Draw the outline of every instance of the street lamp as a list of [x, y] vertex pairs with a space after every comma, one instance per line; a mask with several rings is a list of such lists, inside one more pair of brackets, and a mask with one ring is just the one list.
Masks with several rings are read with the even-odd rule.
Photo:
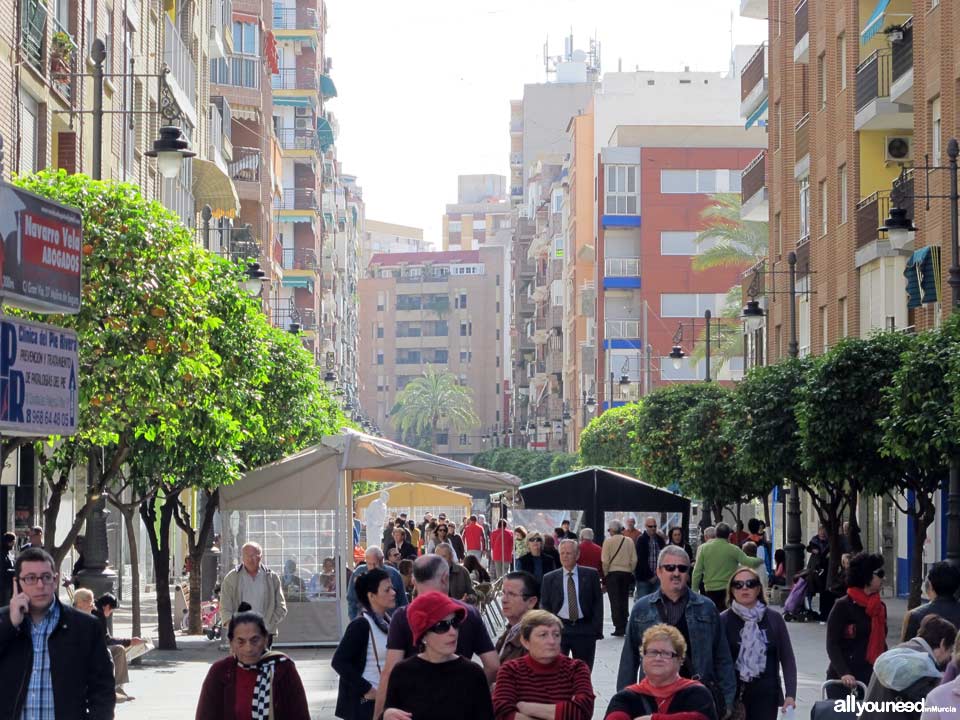
[[[630, 385], [629, 370], [629, 359], [626, 359], [620, 371], [619, 386], [624, 387]], [[609, 373], [609, 379], [610, 395], [607, 406], [607, 409], [613, 409], [614, 387], [614, 379], [615, 375], [613, 370], [611, 369]]]
[[262, 269], [258, 262], [249, 262], [245, 274], [245, 279], [243, 282], [243, 286], [251, 297], [257, 297], [262, 291], [263, 285], [266, 281], [266, 274]]
[[189, 143], [178, 126], [164, 126], [159, 129], [159, 138], [153, 142], [153, 149], [143, 153], [146, 157], [156, 157], [158, 170], [165, 179], [174, 179], [179, 173], [183, 160], [193, 157], [197, 154], [189, 149]]
[[[682, 366], [683, 361], [687, 356], [682, 347], [684, 322], [679, 322], [677, 330], [673, 338], [673, 346], [669, 355], [675, 370], [680, 370]], [[710, 368], [711, 354], [711, 323], [712, 313], [708, 308], [704, 313], [705, 327], [706, 334], [705, 339], [705, 382], [711, 382]], [[691, 321], [690, 325], [695, 328], [695, 321]]]

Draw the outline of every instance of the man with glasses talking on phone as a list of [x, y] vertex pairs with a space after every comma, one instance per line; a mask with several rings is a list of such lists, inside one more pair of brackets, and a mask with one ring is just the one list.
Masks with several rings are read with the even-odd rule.
[[0, 677], [4, 678], [4, 692], [0, 692], [0, 717], [16, 720], [109, 720], [114, 717], [115, 697], [113, 666], [100, 623], [93, 617], [60, 603], [57, 597], [58, 577], [53, 558], [40, 547], [31, 547], [20, 553], [15, 561], [13, 595], [9, 606], [0, 610]]
[[736, 689], [736, 681], [732, 659], [718, 611], [712, 601], [690, 589], [686, 583], [691, 567], [689, 556], [681, 546], [668, 545], [659, 553], [656, 572], [660, 587], [635, 603], [629, 617], [626, 637], [623, 645], [617, 682], [618, 691], [636, 683], [643, 678], [640, 649], [643, 636], [647, 629], [661, 623], [676, 627], [686, 640], [686, 653], [680, 668], [680, 676], [699, 681], [712, 691], [718, 718], [724, 718], [733, 707]]

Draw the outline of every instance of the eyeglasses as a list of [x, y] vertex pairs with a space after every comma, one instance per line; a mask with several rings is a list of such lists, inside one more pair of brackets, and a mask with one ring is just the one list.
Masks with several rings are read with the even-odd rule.
[[542, 539], [540, 538], [532, 538], [528, 540], [528, 543], [542, 543]]
[[685, 564], [664, 564], [660, 566], [660, 567], [670, 573], [676, 572], [683, 573], [687, 573], [689, 570], [689, 566]]
[[734, 581], [731, 583], [731, 587], [736, 590], [740, 590], [746, 588], [751, 589], [755, 589], [761, 586], [761, 582], [755, 578], [743, 581]]
[[55, 579], [54, 575], [49, 573], [45, 573], [40, 575], [31, 574], [19, 577], [20, 582], [25, 585], [32, 586], [41, 582], [45, 585], [49, 585], [53, 583]]
[[656, 650], [645, 650], [642, 656], [657, 659], [673, 659], [679, 657], [679, 653], [670, 651]]
[[885, 569], [881, 568], [874, 571], [873, 572], [874, 575], [881, 579], [885, 578]]
[[455, 617], [451, 620], [441, 620], [426, 631], [430, 633], [441, 634], [446, 634], [451, 629], [458, 629], [461, 624], [461, 620], [457, 617]]
[[655, 525], [645, 525], [646, 529], [653, 529], [653, 530], [657, 529], [657, 526]]
[[517, 598], [521, 598], [525, 600], [533, 596], [528, 594], [520, 593], [516, 593], [509, 591], [504, 590], [501, 594], [502, 597]]

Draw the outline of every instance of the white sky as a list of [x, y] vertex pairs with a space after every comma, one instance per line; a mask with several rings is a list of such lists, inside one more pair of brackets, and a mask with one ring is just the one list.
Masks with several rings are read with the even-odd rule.
[[735, 44], [757, 45], [768, 37], [766, 21], [739, 18], [739, 0], [419, 0], [404, 3], [393, 0], [327, 0], [329, 23], [327, 53], [333, 60], [332, 74], [339, 95], [328, 104], [339, 120], [338, 156], [346, 173], [359, 177], [369, 218], [424, 228], [424, 237], [438, 248], [444, 204], [456, 201], [458, 174], [494, 173], [509, 176], [509, 100], [522, 98], [523, 84], [544, 82], [543, 45], [549, 35], [551, 56], [563, 54], [563, 38], [573, 30], [575, 49], [587, 50], [591, 35], [601, 42], [601, 71], [616, 71], [620, 59], [624, 70], [682, 70], [717, 71], [729, 68], [731, 11]]

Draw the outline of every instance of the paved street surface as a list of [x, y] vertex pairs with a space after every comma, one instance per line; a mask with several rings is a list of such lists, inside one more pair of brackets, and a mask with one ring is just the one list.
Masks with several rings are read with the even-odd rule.
[[[117, 706], [116, 720], [183, 720], [194, 717], [197, 699], [209, 664], [224, 656], [215, 643], [202, 638], [180, 637], [178, 651], [154, 651], [143, 658], [141, 667], [131, 667], [129, 691], [138, 699]], [[798, 717], [808, 717], [810, 705], [818, 698], [827, 665], [825, 647], [825, 624], [788, 624], [799, 666]], [[295, 660], [304, 682], [313, 718], [326, 720], [334, 716], [338, 677], [329, 666], [333, 649], [287, 649], [288, 654]], [[598, 643], [593, 682], [598, 695], [594, 717], [602, 718], [607, 703], [614, 692], [622, 639], [608, 636], [612, 629], [607, 608], [607, 637]], [[906, 610], [905, 600], [887, 599], [890, 629], [888, 643], [895, 644], [898, 640], [903, 616]], [[130, 632], [119, 613], [115, 636], [122, 637]]]

